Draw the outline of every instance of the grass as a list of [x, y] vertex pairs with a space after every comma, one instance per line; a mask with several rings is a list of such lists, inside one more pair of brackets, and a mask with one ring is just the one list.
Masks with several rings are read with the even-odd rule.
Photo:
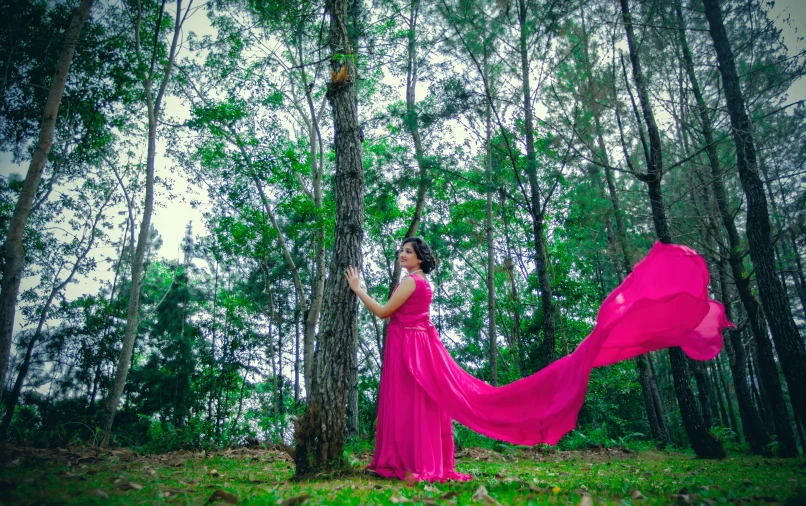
[[[322, 476], [304, 482], [291, 481], [294, 469], [289, 457], [279, 449], [240, 449], [211, 452], [177, 452], [143, 456], [127, 449], [104, 451], [82, 448], [48, 450], [0, 446], [0, 504], [198, 504], [218, 501], [254, 505], [300, 504], [300, 496], [308, 495], [305, 505], [324, 504], [352, 505], [425, 504], [516, 504], [520, 505], [571, 504], [612, 504], [616, 505], [753, 503], [806, 504], [806, 460], [735, 456], [719, 461], [700, 460], [685, 454], [653, 451], [632, 452], [614, 448], [583, 451], [546, 451], [524, 448], [509, 448], [501, 452], [471, 447], [457, 454], [457, 469], [475, 476], [470, 483], [418, 484], [411, 487], [402, 482], [381, 479], [363, 470], [371, 455], [366, 451], [350, 457], [356, 467], [337, 476]], [[487, 489], [489, 500], [477, 493], [481, 485]]]

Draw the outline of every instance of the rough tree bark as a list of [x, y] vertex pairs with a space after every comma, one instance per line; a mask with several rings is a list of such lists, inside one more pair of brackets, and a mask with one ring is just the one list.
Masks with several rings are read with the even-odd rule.
[[[753, 335], [758, 343], [764, 342], [769, 348], [769, 338], [758, 301], [752, 293], [750, 285], [750, 279], [745, 273], [741, 242], [732, 211], [729, 207], [714, 137], [714, 130], [708, 108], [701, 91], [695, 71], [693, 58], [686, 36], [682, 8], [679, 1], [675, 5], [678, 27], [678, 34], [685, 66], [695, 99], [707, 157], [711, 171], [711, 187], [728, 243], [727, 258], [740, 300], [745, 309]], [[749, 398], [740, 400], [740, 414], [749, 431], [748, 440], [754, 453], [763, 453], [769, 438]], [[775, 423], [783, 446], [781, 450], [782, 455], [790, 453], [785, 447], [791, 448], [790, 442], [795, 443], [789, 423], [781, 390], [779, 386], [770, 393], [777, 398], [770, 402], [777, 407], [776, 413], [785, 415]], [[778, 385], [777, 370], [773, 361], [771, 370], [766, 374], [772, 382]], [[736, 388], [738, 394], [749, 395], [748, 388]], [[735, 378], [743, 381], [745, 376], [733, 369]], [[733, 341], [731, 336], [736, 331], [729, 331], [729, 339]], [[744, 350], [739, 341], [740, 351], [744, 356]], [[744, 359], [742, 359], [741, 370], [744, 371]], [[728, 300], [723, 298], [728, 311]]]
[[0, 248], [3, 259], [3, 270], [0, 282], [0, 391], [5, 384], [6, 374], [9, 362], [17, 298], [24, 268], [25, 253], [22, 242], [25, 225], [31, 212], [39, 185], [52, 145], [58, 112], [76, 47], [84, 24], [89, 16], [94, 0], [81, 0], [65, 33], [56, 66], [55, 73], [44, 108], [38, 141], [33, 152], [30, 164], [11, 218], [5, 240]]
[[790, 306], [781, 283], [776, 274], [770, 221], [763, 183], [759, 175], [754, 142], [730, 43], [724, 26], [718, 0], [703, 0], [704, 9], [715, 48], [734, 140], [740, 181], [747, 201], [747, 223], [746, 230], [749, 243], [750, 256], [754, 267], [760, 297], [782, 369], [788, 385], [794, 413], [802, 420], [806, 420], [806, 348], [792, 317]]
[[[158, 83], [154, 81], [155, 76], [153, 64], [149, 69], [144, 58], [140, 38], [143, 13], [138, 9], [134, 26], [137, 53], [143, 64], [140, 68], [147, 69], [140, 77], [144, 87], [148, 119], [146, 169], [146, 183], [143, 214], [131, 269], [131, 281], [125, 333], [116, 371], [105, 402], [106, 415], [101, 443], [102, 447], [108, 445], [118, 404], [123, 393], [130, 364], [139, 322], [139, 299], [154, 202], [154, 181], [157, 127], [162, 109], [162, 102], [173, 68], [175, 58], [179, 45], [179, 38], [183, 24], [194, 0], [190, 0], [183, 12], [182, 0], [177, 0], [173, 36], [162, 74]], [[158, 39], [161, 22], [167, 1], [163, 0], [158, 17], [155, 38]], [[153, 84], [158, 84], [159, 88], [155, 96], [153, 90]], [[156, 60], [157, 56], [155, 52], [148, 60]], [[159, 51], [156, 46], [153, 51]]]
[[[662, 198], [661, 181], [663, 171], [662, 148], [659, 130], [655, 121], [642, 71], [634, 34], [632, 18], [629, 8], [628, 0], [620, 0], [621, 10], [627, 38], [633, 77], [638, 95], [643, 119], [646, 124], [649, 140], [649, 149], [647, 159], [647, 173], [642, 179], [647, 184], [654, 225], [658, 239], [663, 243], [671, 243], [671, 236]], [[678, 347], [668, 349], [672, 372], [674, 387], [684, 426], [695, 453], [700, 457], [711, 458], [721, 458], [726, 455], [719, 441], [709, 433], [697, 406], [690, 380], [690, 374], [683, 351]]]
[[331, 62], [333, 79], [328, 85], [327, 96], [333, 110], [336, 169], [334, 189], [336, 198], [336, 222], [334, 236], [334, 250], [325, 289], [321, 326], [315, 355], [312, 385], [305, 413], [298, 419], [295, 432], [296, 447], [295, 451], [296, 475], [301, 478], [318, 470], [342, 463], [346, 432], [346, 409], [350, 372], [355, 366], [357, 300], [355, 295], [349, 288], [344, 273], [347, 266], [362, 266], [361, 248], [364, 220], [364, 199], [365, 183], [362, 160], [362, 134], [358, 123], [356, 84], [357, 75], [355, 50], [348, 36], [347, 0], [327, 0], [326, 10], [330, 18], [329, 43], [332, 53]]

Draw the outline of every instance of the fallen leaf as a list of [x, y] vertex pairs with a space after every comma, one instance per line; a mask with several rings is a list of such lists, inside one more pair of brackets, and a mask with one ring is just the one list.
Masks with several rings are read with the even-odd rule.
[[427, 506], [436, 506], [437, 504], [436, 499], [432, 497], [419, 497], [412, 499], [416, 502], [421, 502]]
[[591, 496], [589, 495], [583, 495], [580, 500], [577, 506], [594, 506], [594, 504]]
[[100, 498], [101, 499], [105, 500], [109, 498], [108, 496], [103, 490], [99, 489], [95, 489], [91, 492], [91, 496]]
[[671, 496], [672, 499], [682, 504], [691, 504], [692, 498], [690, 495], [686, 494], [676, 494]]
[[215, 469], [211, 469], [209, 473], [211, 476], [216, 477], [220, 476], [220, 474], [218, 470]]
[[503, 479], [503, 483], [509, 483], [516, 482], [520, 483], [521, 482], [519, 478], [510, 476]]
[[640, 492], [640, 491], [636, 489], [631, 494], [631, 498], [634, 500], [643, 500], [647, 498]]
[[137, 483], [125, 481], [118, 484], [118, 488], [121, 490], [125, 491], [130, 490], [142, 490], [143, 486]]
[[392, 504], [397, 504], [413, 502], [411, 500], [403, 496], [393, 496], [391, 497], [390, 498], [390, 502], [394, 503]]
[[221, 500], [229, 504], [237, 504], [238, 500], [237, 496], [229, 492], [222, 490], [216, 490], [210, 497], [207, 502], [212, 503], [216, 501]]
[[486, 488], [481, 484], [472, 497], [472, 501], [477, 502], [485, 502], [497, 506], [501, 506], [501, 503], [500, 503], [489, 495]]
[[440, 494], [442, 493], [436, 486], [432, 486], [432, 485], [427, 484], [424, 486], [424, 490], [428, 492]]
[[303, 494], [298, 496], [297, 496], [286, 499], [279, 503], [282, 506], [293, 506], [302, 504], [310, 498], [310, 494]]
[[454, 498], [459, 496], [459, 492], [455, 491], [449, 491], [440, 496], [440, 499], [445, 500], [453, 499]]

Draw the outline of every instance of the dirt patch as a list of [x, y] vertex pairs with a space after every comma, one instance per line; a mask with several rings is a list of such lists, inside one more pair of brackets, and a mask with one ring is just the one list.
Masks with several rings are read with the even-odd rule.
[[70, 467], [94, 464], [103, 461], [125, 464], [137, 462], [143, 464], [176, 467], [182, 466], [191, 461], [220, 457], [244, 461], [274, 462], [279, 461], [294, 463], [288, 453], [279, 446], [271, 446], [267, 448], [240, 448], [209, 451], [177, 451], [158, 454], [142, 454], [127, 448], [102, 449], [95, 447], [73, 447], [52, 449], [44, 448], [22, 447], [11, 445], [0, 445], [0, 461], [6, 466], [23, 466], [27, 467], [40, 466], [66, 466]]
[[631, 450], [624, 448], [611, 447], [607, 448], [601, 447], [594, 447], [584, 450], [562, 451], [553, 448], [537, 447], [531, 448], [519, 448], [514, 452], [519, 458], [532, 460], [542, 462], [558, 462], [582, 460], [589, 462], [596, 462], [600, 463], [604, 462], [625, 460], [635, 456], [635, 452]]

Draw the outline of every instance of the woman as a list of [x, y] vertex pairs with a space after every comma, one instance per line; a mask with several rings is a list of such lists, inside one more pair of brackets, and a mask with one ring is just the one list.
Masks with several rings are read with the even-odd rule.
[[726, 321], [722, 304], [708, 298], [708, 269], [703, 259], [688, 247], [657, 243], [622, 284], [611, 293], [600, 308], [594, 329], [573, 353], [554, 362], [537, 373], [501, 387], [493, 387], [472, 376], [455, 363], [441, 342], [429, 316], [432, 291], [424, 276], [436, 266], [430, 247], [420, 238], [405, 239], [399, 254], [399, 260], [408, 273], [385, 306], [375, 302], [360, 286], [358, 270], [352, 266], [345, 273], [350, 286], [369, 310], [381, 318], [391, 317], [385, 350], [380, 390], [375, 453], [368, 468], [383, 476], [415, 481], [469, 480], [470, 476], [455, 471], [451, 418], [486, 436], [522, 445], [556, 444], [563, 435], [574, 428], [584, 398], [591, 369], [667, 347], [680, 346], [692, 359], [707, 360], [717, 355], [722, 347], [721, 329], [733, 325]]

